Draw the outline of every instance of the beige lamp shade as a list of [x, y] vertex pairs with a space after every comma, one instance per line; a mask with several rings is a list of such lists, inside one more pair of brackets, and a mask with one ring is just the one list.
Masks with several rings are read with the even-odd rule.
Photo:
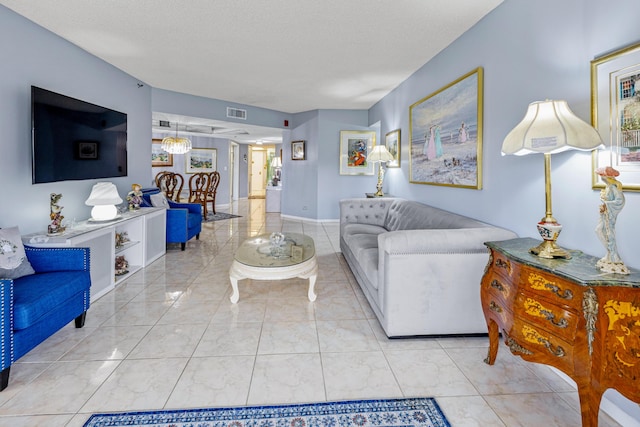
[[280, 157], [274, 157], [271, 162], [271, 167], [274, 168], [280, 168], [282, 167], [282, 163], [281, 162]]
[[579, 150], [591, 150], [604, 147], [600, 135], [592, 126], [574, 115], [568, 106], [566, 101], [559, 101], [548, 100], [530, 103], [524, 119], [505, 137], [502, 148], [502, 155], [524, 155], [534, 153], [546, 153], [553, 154], [572, 149]]
[[386, 162], [393, 161], [394, 157], [389, 152], [384, 145], [375, 145], [367, 157], [367, 162]]

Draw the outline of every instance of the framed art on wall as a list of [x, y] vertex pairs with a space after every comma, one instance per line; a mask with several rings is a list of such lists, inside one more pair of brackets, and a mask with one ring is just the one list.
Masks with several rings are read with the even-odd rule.
[[401, 153], [401, 129], [397, 129], [387, 133], [385, 136], [385, 145], [390, 154], [394, 157], [394, 160], [386, 163], [386, 168], [399, 168], [401, 161], [400, 157]]
[[482, 189], [482, 135], [483, 113], [483, 68], [479, 67], [410, 106], [409, 113], [410, 126], [409, 171], [409, 179], [411, 183], [478, 189]]
[[164, 151], [161, 147], [162, 139], [152, 139], [152, 150], [151, 155], [152, 167], [159, 166], [173, 166], [173, 154]]
[[197, 149], [193, 149], [185, 154], [186, 164], [185, 169], [186, 173], [213, 172], [217, 170], [217, 150], [209, 148], [201, 148]]
[[351, 130], [349, 131], [340, 131], [340, 175], [373, 175], [373, 163], [366, 161], [366, 157], [376, 144], [376, 133], [373, 131], [363, 131]]
[[600, 167], [611, 166], [620, 172], [619, 179], [623, 186], [623, 190], [632, 191], [640, 191], [640, 44], [635, 44], [595, 59], [591, 63], [591, 124], [598, 130], [606, 149], [593, 151], [592, 187], [601, 189], [605, 186], [594, 171]]
[[291, 159], [294, 160], [305, 160], [306, 156], [305, 141], [301, 140], [302, 141], [292, 141], [291, 144]]

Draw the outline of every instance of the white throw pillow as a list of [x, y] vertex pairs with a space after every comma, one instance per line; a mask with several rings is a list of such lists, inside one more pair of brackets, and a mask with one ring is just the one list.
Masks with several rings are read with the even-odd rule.
[[0, 229], [0, 278], [15, 279], [27, 275], [35, 273], [26, 256], [19, 229], [16, 225], [13, 227]]
[[166, 197], [163, 193], [156, 193], [158, 194], [154, 194], [150, 195], [150, 199], [153, 206], [156, 207], [163, 207], [166, 209], [170, 208], [168, 201]]

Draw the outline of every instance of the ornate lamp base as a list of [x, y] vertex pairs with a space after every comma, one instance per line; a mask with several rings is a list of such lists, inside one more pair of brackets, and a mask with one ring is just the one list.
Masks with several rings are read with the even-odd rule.
[[630, 274], [629, 268], [622, 262], [614, 262], [609, 260], [605, 257], [597, 261], [596, 266], [600, 271], [607, 273]]
[[530, 249], [530, 252], [538, 256], [539, 257], [551, 259], [556, 258], [561, 258], [570, 259], [571, 257], [568, 251], [559, 247], [556, 243], [556, 241], [563, 227], [558, 222], [546, 222], [542, 221], [537, 224], [538, 232], [544, 240], [541, 244], [536, 247]]

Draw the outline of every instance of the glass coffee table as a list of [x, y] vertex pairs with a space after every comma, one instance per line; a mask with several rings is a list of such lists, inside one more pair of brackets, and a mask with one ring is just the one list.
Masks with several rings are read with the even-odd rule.
[[313, 238], [306, 235], [297, 233], [285, 233], [277, 237], [283, 240], [280, 245], [273, 245], [270, 239], [271, 234], [264, 234], [245, 240], [237, 249], [229, 273], [233, 292], [230, 298], [231, 302], [235, 304], [239, 299], [238, 280], [246, 279], [263, 280], [283, 280], [297, 277], [309, 280], [308, 297], [311, 302], [315, 301], [316, 297], [314, 290], [318, 269]]

